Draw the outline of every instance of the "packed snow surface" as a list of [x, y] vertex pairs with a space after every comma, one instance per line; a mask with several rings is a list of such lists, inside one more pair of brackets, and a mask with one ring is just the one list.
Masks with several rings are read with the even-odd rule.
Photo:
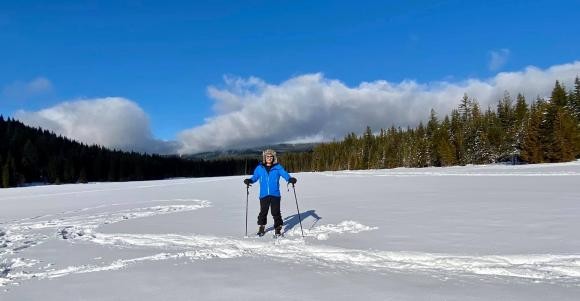
[[249, 200], [249, 235], [245, 237], [246, 190], [241, 177], [178, 179], [162, 181], [44, 186], [0, 190], [0, 300], [145, 300], [300, 299], [347, 300], [358, 297], [374, 300], [487, 300], [492, 299], [529, 300], [576, 300], [580, 292], [580, 161], [570, 163], [515, 166], [497, 165], [440, 168], [351, 171], [294, 174], [299, 180], [296, 189], [301, 215], [299, 220], [293, 190], [283, 184], [282, 211], [285, 221], [283, 238], [273, 239], [270, 216], [267, 236], [255, 238], [258, 188], [251, 186]]

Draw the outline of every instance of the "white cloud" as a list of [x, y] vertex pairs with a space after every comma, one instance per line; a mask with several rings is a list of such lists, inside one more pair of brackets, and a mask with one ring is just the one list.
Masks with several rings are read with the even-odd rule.
[[75, 140], [89, 144], [95, 144], [128, 151], [132, 150], [141, 152], [158, 153], [171, 153], [176, 151], [176, 143], [157, 140], [152, 137], [148, 116], [137, 104], [127, 99], [115, 97], [106, 97], [108, 98], [88, 99], [62, 103], [53, 107], [34, 112], [18, 111], [14, 117], [31, 126], [38, 126]]
[[491, 71], [496, 71], [500, 69], [504, 66], [508, 59], [510, 54], [510, 50], [508, 49], [502, 49], [498, 50], [494, 50], [489, 52], [489, 54], [490, 58], [488, 66]]
[[271, 84], [254, 77], [247, 79], [227, 77], [224, 88], [209, 87], [208, 94], [215, 102], [216, 116], [207, 119], [204, 125], [183, 131], [178, 135], [182, 146], [179, 153], [192, 153], [220, 149], [236, 148], [292, 141], [320, 141], [343, 138], [347, 132], [361, 133], [367, 125], [374, 129], [383, 128], [393, 125], [400, 126], [414, 125], [428, 117], [431, 107], [444, 116], [456, 107], [464, 93], [477, 99], [484, 108], [490, 105], [494, 106], [505, 91], [515, 94], [522, 92], [530, 102], [537, 97], [549, 95], [557, 79], [570, 87], [574, 78], [580, 73], [580, 61], [541, 69], [531, 66], [520, 72], [503, 72], [487, 80], [471, 79], [459, 82], [444, 82], [420, 83], [410, 80], [395, 83], [379, 80], [372, 82], [364, 82], [355, 87], [350, 87], [338, 80], [328, 79], [319, 73], [303, 75], [291, 78], [279, 84]]
[[28, 82], [23, 82], [17, 81], [7, 85], [2, 89], [2, 93], [4, 97], [15, 100], [25, 100], [29, 98], [41, 95], [50, 94], [53, 90], [53, 86], [51, 82], [47, 79], [43, 77], [38, 77]]
[[215, 100], [213, 107], [214, 111], [219, 114], [223, 114], [239, 110], [243, 107], [243, 100], [245, 99], [239, 96], [246, 96], [266, 87], [268, 85], [262, 80], [255, 77], [251, 77], [247, 79], [243, 79], [231, 76], [224, 76], [224, 81], [228, 89], [226, 90], [221, 90], [215, 87], [211, 86], [208, 89], [208, 95]]

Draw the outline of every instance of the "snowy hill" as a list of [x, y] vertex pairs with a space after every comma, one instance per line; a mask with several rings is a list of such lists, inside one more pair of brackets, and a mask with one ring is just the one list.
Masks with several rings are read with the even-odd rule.
[[259, 146], [251, 148], [241, 149], [235, 149], [200, 153], [194, 154], [183, 155], [182, 158], [211, 160], [218, 159], [241, 158], [250, 158], [254, 159], [261, 158], [262, 151], [266, 149], [275, 149], [279, 154], [307, 152], [312, 151], [320, 143], [303, 143], [291, 144], [285, 143], [287, 144], [280, 144]]
[[[305, 236], [302, 240], [293, 192], [283, 184], [282, 213], [285, 218], [285, 238], [274, 240], [270, 232], [264, 237], [244, 237], [246, 193], [241, 177], [182, 179], [160, 181], [29, 187], [0, 190], [0, 300], [306, 300], [351, 300], [358, 297], [367, 300], [548, 300], [576, 300], [580, 293], [580, 161], [570, 163], [514, 166], [497, 165], [439, 168], [299, 173], [296, 187]], [[248, 231], [255, 233], [258, 208], [257, 186], [250, 189]]]

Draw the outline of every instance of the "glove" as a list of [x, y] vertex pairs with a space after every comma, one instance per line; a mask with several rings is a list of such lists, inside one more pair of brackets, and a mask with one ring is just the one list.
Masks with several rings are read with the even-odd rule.
[[296, 185], [297, 179], [293, 177], [291, 177], [288, 182], [294, 185], [295, 183]]
[[251, 179], [247, 178], [246, 180], [245, 178], [243, 182], [245, 182], [243, 183], [249, 186], [251, 183]]

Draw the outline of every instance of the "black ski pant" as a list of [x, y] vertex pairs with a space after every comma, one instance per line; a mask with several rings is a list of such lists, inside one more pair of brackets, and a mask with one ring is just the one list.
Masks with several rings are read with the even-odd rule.
[[283, 226], [283, 222], [280, 209], [281, 197], [271, 196], [267, 196], [260, 199], [260, 212], [258, 216], [258, 225], [267, 225], [267, 216], [269, 208], [271, 209], [271, 213], [274, 220], [274, 228]]

